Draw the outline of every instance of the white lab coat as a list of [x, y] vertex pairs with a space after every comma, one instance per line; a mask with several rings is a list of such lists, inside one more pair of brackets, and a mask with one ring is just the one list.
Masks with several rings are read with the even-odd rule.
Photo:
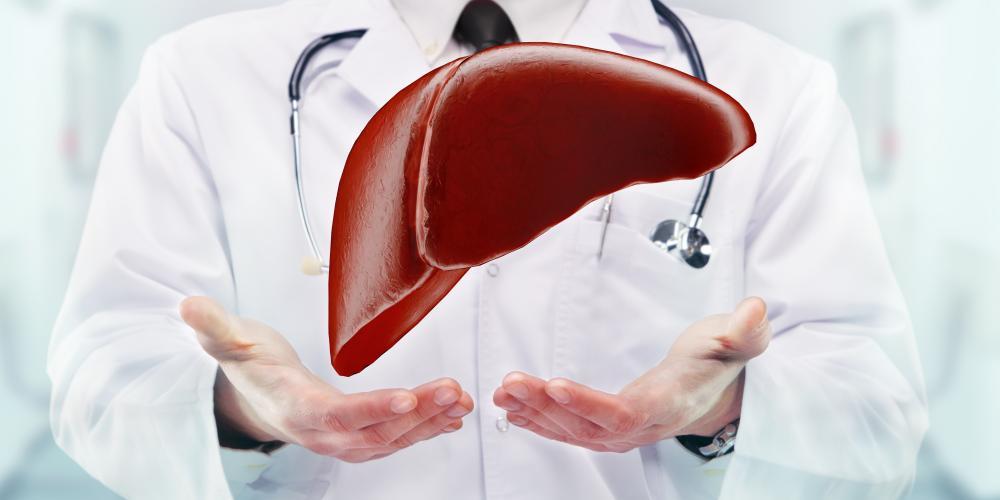
[[[338, 378], [328, 364], [326, 279], [302, 275], [298, 266], [308, 250], [296, 215], [285, 87], [291, 65], [301, 49], [318, 34], [362, 27], [371, 29], [362, 40], [322, 52], [308, 74], [303, 113], [306, 187], [315, 227], [329, 228], [340, 169], [354, 140], [373, 112], [398, 90], [431, 68], [388, 1], [303, 0], [204, 21], [162, 39], [147, 51], [136, 86], [124, 103], [105, 152], [68, 296], [54, 333], [48, 368], [53, 384], [52, 423], [57, 442], [90, 473], [123, 496], [141, 498], [221, 498], [229, 496], [213, 418], [212, 388], [217, 366], [178, 317], [177, 305], [186, 295], [209, 295], [239, 314], [266, 322], [285, 334], [309, 367], [344, 392], [415, 385], [444, 375], [456, 378], [478, 402], [464, 429], [369, 463], [348, 464], [291, 446], [278, 451], [250, 482], [231, 489], [236, 497], [297, 499], [476, 498], [542, 499], [731, 498], [884, 498], [899, 494], [907, 485], [926, 422], [923, 386], [907, 314], [883, 251], [860, 173], [853, 129], [829, 66], [743, 24], [682, 12], [704, 55], [710, 80], [745, 105], [757, 126], [758, 143], [719, 172], [704, 220], [716, 253], [705, 270], [688, 269], [652, 246], [646, 235], [663, 218], [686, 218], [698, 181], [631, 187], [617, 195], [602, 260], [595, 259], [601, 233], [594, 203], [520, 250], [470, 272], [415, 330], [362, 374]], [[766, 353], [748, 364], [741, 426], [735, 454], [705, 463], [670, 439], [632, 452], [605, 455], [543, 439], [512, 425], [506, 432], [490, 396], [505, 373], [517, 369], [543, 377], [563, 376], [613, 392], [661, 360], [680, 331], [698, 318], [730, 309], [747, 294], [766, 298], [775, 338]], [[631, 54], [687, 70], [686, 59], [645, 0], [590, 0], [563, 41]], [[328, 231], [320, 231], [321, 245], [328, 248]]]

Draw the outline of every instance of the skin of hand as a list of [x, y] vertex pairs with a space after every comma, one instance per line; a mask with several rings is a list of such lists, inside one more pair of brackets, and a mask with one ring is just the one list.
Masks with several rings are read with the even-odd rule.
[[279, 332], [259, 322], [230, 315], [217, 303], [207, 297], [190, 297], [180, 304], [180, 314], [185, 322], [194, 329], [204, 350], [219, 362], [220, 371], [214, 387], [217, 419], [239, 433], [261, 442], [278, 441], [300, 445], [316, 453], [351, 462], [362, 462], [383, 457], [415, 444], [461, 428], [463, 417], [473, 410], [473, 400], [454, 379], [443, 378], [410, 389], [394, 388], [346, 395], [325, 382], [304, 366], [293, 348]]
[[563, 378], [545, 380], [519, 372], [510, 372], [493, 394], [494, 403], [506, 411], [509, 422], [543, 437], [601, 452], [625, 452], [638, 447], [681, 435], [712, 436], [740, 416], [745, 364], [765, 351], [772, 336], [763, 299], [752, 297], [742, 301], [732, 313], [709, 316], [689, 326], [678, 338], [663, 361], [615, 394], [606, 393]]

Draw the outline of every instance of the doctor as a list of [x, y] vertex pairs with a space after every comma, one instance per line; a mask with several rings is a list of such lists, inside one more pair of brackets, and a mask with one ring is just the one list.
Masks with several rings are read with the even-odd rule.
[[[139, 498], [454, 498], [458, 499], [809, 498], [889, 498], [905, 492], [926, 422], [923, 386], [907, 314], [886, 260], [861, 177], [852, 126], [829, 66], [747, 26], [681, 11], [701, 50], [712, 82], [746, 106], [757, 127], [758, 143], [719, 172], [704, 220], [715, 250], [709, 266], [692, 269], [654, 247], [646, 236], [660, 220], [685, 217], [699, 184], [689, 181], [631, 187], [618, 194], [602, 249], [600, 204], [589, 206], [522, 249], [469, 273], [417, 328], [371, 367], [352, 378], [337, 377], [328, 364], [326, 281], [298, 271], [307, 249], [297, 218], [284, 89], [295, 56], [316, 35], [366, 27], [367, 35], [324, 50], [306, 75], [303, 117], [306, 192], [316, 228], [330, 227], [340, 167], [361, 127], [395, 92], [433, 67], [473, 50], [451, 37], [463, 0], [297, 0], [271, 8], [209, 19], [163, 38], [150, 49], [108, 141], [70, 288], [51, 345], [52, 423], [57, 442], [91, 474], [123, 496]], [[500, 1], [521, 40], [573, 43], [633, 55], [688, 71], [685, 56], [646, 0]], [[220, 458], [220, 446], [270, 452], [270, 464], [253, 480], [230, 490]], [[732, 450], [699, 450], [715, 436], [736, 444]]]

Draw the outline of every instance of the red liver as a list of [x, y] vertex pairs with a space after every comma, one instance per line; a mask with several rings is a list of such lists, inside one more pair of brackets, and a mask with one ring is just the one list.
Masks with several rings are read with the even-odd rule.
[[329, 294], [331, 358], [336, 372], [348, 376], [361, 371], [395, 344], [441, 300], [471, 266], [480, 265], [523, 246], [594, 199], [636, 183], [695, 178], [720, 167], [755, 142], [754, 126], [744, 109], [728, 95], [683, 73], [643, 60], [597, 50], [557, 44], [526, 43], [502, 46], [454, 61], [425, 75], [392, 98], [369, 122], [350, 151], [340, 183], [333, 220]]

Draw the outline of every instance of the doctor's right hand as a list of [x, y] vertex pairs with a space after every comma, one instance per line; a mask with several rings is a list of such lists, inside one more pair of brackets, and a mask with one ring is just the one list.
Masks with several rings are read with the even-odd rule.
[[216, 302], [204, 297], [190, 297], [180, 304], [180, 313], [184, 321], [196, 331], [200, 345], [221, 365], [215, 384], [215, 411], [220, 433], [236, 433], [259, 442], [278, 441], [297, 444], [318, 453], [351, 462], [361, 462], [383, 457], [417, 443], [461, 428], [462, 420], [473, 408], [472, 398], [452, 379], [441, 379], [409, 389], [387, 389], [355, 394], [344, 394], [308, 370], [301, 362], [293, 348], [279, 332], [259, 322], [230, 315]]

